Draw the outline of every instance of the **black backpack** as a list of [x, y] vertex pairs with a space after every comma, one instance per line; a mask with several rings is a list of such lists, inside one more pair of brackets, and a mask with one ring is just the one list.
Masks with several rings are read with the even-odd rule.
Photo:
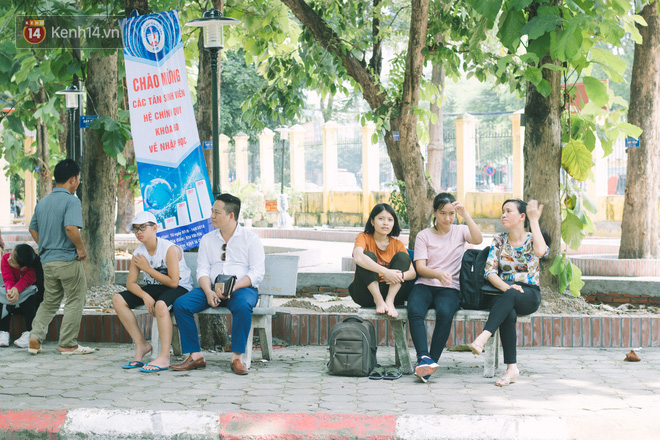
[[462, 309], [479, 310], [487, 309], [481, 289], [485, 281], [484, 274], [490, 247], [487, 247], [481, 250], [475, 249], [469, 249], [465, 251], [462, 261], [460, 273], [460, 305]]
[[368, 376], [377, 365], [376, 358], [377, 345], [376, 334], [374, 326], [370, 321], [366, 321], [357, 316], [349, 316], [330, 330], [328, 344], [329, 342], [330, 359], [328, 363], [329, 374], [347, 376]]

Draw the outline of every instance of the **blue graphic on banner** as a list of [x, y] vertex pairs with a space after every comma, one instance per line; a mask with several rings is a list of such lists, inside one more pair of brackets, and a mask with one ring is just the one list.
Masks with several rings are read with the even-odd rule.
[[[144, 209], [154, 214], [160, 226], [158, 236], [167, 238], [186, 249], [197, 246], [197, 238], [213, 229], [210, 222], [210, 217], [212, 206], [212, 191], [208, 181], [206, 168], [199, 165], [204, 163], [202, 150], [199, 146], [187, 156], [177, 168], [138, 162], [138, 170]], [[191, 242], [187, 247], [183, 244], [187, 242]], [[190, 223], [201, 222], [197, 224]]]
[[182, 44], [181, 34], [178, 21], [177, 10], [133, 17], [121, 21], [121, 27], [124, 44], [124, 55], [156, 62], [166, 59], [168, 54]]

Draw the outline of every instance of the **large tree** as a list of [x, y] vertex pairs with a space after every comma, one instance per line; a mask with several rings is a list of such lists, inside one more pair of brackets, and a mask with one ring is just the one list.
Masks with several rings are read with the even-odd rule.
[[638, 29], [643, 38], [643, 44], [635, 44], [630, 96], [630, 107], [628, 117], [629, 122], [642, 128], [643, 132], [639, 140], [639, 148], [628, 148], [625, 199], [621, 229], [621, 242], [619, 258], [657, 258], [660, 254], [658, 243], [658, 195], [660, 156], [660, 23], [658, 15], [658, 2], [654, 2], [643, 7], [640, 15], [646, 20], [646, 26], [638, 24]]
[[[407, 189], [407, 209], [411, 233], [410, 246], [414, 246], [414, 240], [417, 233], [426, 227], [428, 217], [430, 213], [433, 190], [425, 177], [424, 162], [418, 145], [416, 108], [418, 104], [425, 58], [423, 52], [427, 45], [427, 31], [429, 16], [429, 0], [412, 0], [410, 6], [410, 24], [407, 36], [407, 49], [400, 73], [402, 77], [398, 90], [388, 92], [382, 85], [379, 65], [380, 47], [378, 43], [381, 37], [372, 33], [372, 58], [376, 58], [372, 66], [365, 59], [357, 56], [357, 52], [352, 49], [331, 24], [342, 26], [336, 20], [339, 10], [326, 11], [324, 4], [309, 4], [303, 0], [281, 0], [304, 26], [303, 40], [309, 42], [314, 41], [332, 56], [335, 61], [360, 89], [363, 97], [369, 105], [376, 119], [384, 129], [384, 138], [396, 177], [404, 182]], [[371, 18], [380, 16], [379, 5], [374, 4], [375, 11], [369, 14]], [[343, 17], [348, 21], [355, 17], [347, 12], [348, 17]], [[331, 21], [324, 18], [326, 14]]]

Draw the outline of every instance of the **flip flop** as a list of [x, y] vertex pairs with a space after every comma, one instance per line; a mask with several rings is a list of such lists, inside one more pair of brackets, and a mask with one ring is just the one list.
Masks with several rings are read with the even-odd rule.
[[122, 366], [123, 369], [131, 369], [140, 368], [144, 366], [145, 365], [143, 362], [134, 360], [125, 365]]
[[384, 368], [379, 366], [380, 367], [375, 367], [371, 372], [369, 376], [369, 379], [374, 380], [379, 380], [383, 379], [385, 371], [385, 369]]
[[[164, 371], [169, 369], [169, 367], [161, 367], [151, 364], [148, 363], [143, 366], [145, 367], [140, 368], [139, 371], [145, 373], [154, 373]], [[146, 369], [147, 366], [155, 368], [156, 369]]]
[[402, 374], [399, 368], [393, 367], [395, 368], [391, 368], [387, 369], [383, 377], [383, 379], [388, 380], [394, 380], [398, 379], [402, 377]]

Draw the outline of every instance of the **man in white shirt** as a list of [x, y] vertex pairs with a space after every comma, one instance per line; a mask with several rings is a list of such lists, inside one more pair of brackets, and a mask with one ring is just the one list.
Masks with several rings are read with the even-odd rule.
[[[252, 311], [258, 300], [258, 286], [264, 277], [265, 269], [265, 255], [263, 245], [254, 233], [240, 226], [237, 221], [240, 211], [240, 199], [230, 194], [217, 195], [212, 211], [211, 218], [215, 230], [203, 236], [199, 248], [197, 274], [199, 286], [176, 300], [173, 309], [181, 336], [182, 352], [190, 355], [181, 364], [170, 366], [172, 370], [181, 371], [204, 368], [206, 364], [201, 349], [197, 329], [193, 315], [210, 307], [226, 306], [232, 312], [232, 356], [231, 369], [235, 374], [244, 375], [249, 372], [240, 359], [245, 350], [251, 325]], [[236, 275], [236, 281], [231, 293], [227, 295], [215, 291], [213, 285], [217, 275]]]

